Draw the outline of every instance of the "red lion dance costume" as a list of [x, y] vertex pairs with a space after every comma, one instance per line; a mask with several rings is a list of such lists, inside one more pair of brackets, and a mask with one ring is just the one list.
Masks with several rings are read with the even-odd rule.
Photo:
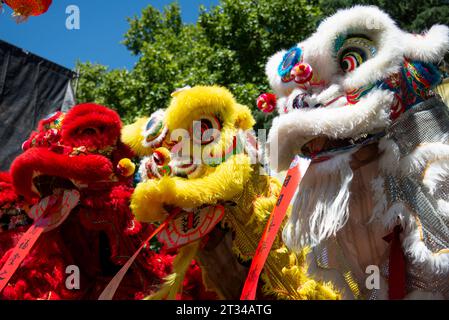
[[[66, 114], [59, 112], [41, 121], [36, 132], [23, 145], [24, 152], [11, 165], [11, 179], [8, 174], [0, 175], [0, 254], [0, 269], [4, 266], [18, 242], [32, 221], [27, 215], [29, 206], [49, 196], [75, 190], [79, 196], [79, 202], [62, 224], [53, 230], [43, 233], [0, 294], [0, 299], [97, 299], [110, 280], [150, 233], [154, 227], [135, 221], [129, 209], [129, 199], [133, 190], [132, 184], [133, 164], [129, 159], [134, 155], [119, 139], [122, 124], [118, 115], [108, 108], [93, 104], [82, 104], [75, 107]], [[115, 299], [140, 299], [152, 292], [155, 288], [171, 270], [172, 256], [162, 252], [151, 251], [149, 244], [136, 261], [115, 295]], [[184, 294], [181, 298], [208, 298], [202, 288], [195, 285], [201, 276], [197, 267], [194, 263], [190, 269], [190, 277], [184, 283]], [[80, 273], [79, 290], [70, 290], [66, 284], [68, 266], [77, 266]]]

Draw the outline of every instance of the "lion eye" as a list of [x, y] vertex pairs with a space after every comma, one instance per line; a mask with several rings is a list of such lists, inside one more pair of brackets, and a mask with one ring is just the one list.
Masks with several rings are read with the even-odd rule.
[[363, 36], [351, 36], [344, 40], [337, 54], [340, 66], [342, 71], [346, 73], [352, 72], [362, 65], [365, 62], [370, 59], [376, 54], [377, 50], [373, 42], [369, 39]]
[[166, 132], [166, 129], [164, 125], [164, 111], [156, 111], [150, 118], [145, 125], [143, 129], [142, 134], [144, 138], [144, 145], [147, 147], [155, 147], [165, 137], [163, 137]]
[[84, 135], [89, 136], [93, 136], [99, 134], [99, 129], [97, 128], [91, 127], [86, 128], [82, 129], [81, 134]]
[[344, 72], [351, 72], [358, 68], [361, 64], [367, 60], [365, 56], [362, 51], [361, 53], [360, 51], [354, 49], [353, 51], [350, 51], [344, 54], [341, 59], [340, 64], [341, 67]]
[[213, 116], [208, 116], [200, 119], [193, 127], [193, 132], [192, 134], [194, 142], [202, 145], [206, 145], [211, 143], [217, 140], [221, 132], [222, 126], [220, 121], [217, 117]]
[[162, 120], [157, 118], [158, 117], [152, 117], [147, 123], [145, 128], [145, 132], [148, 138], [150, 139], [158, 136], [162, 130], [163, 126], [163, 124]]

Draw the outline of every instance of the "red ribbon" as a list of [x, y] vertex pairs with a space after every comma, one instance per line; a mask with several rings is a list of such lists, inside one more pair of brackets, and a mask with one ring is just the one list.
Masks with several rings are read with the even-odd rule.
[[31, 250], [41, 235], [58, 227], [64, 222], [74, 207], [78, 204], [80, 195], [79, 195], [78, 191], [72, 190], [70, 191], [65, 191], [62, 196], [53, 195], [42, 199], [39, 203], [32, 207], [29, 214], [35, 221], [34, 223], [20, 239], [5, 264], [0, 270], [0, 292], [4, 289], [12, 277]]
[[295, 158], [288, 172], [281, 190], [276, 206], [274, 207], [264, 231], [253, 259], [241, 296], [240, 300], [255, 300], [259, 278], [265, 264], [283, 220], [284, 220], [287, 210], [299, 184], [301, 176], [299, 165], [299, 158]]
[[387, 242], [391, 243], [390, 249], [389, 264], [389, 300], [398, 300], [403, 299], [406, 295], [406, 275], [405, 270], [406, 266], [405, 262], [405, 258], [400, 239], [400, 233], [402, 232], [402, 228], [400, 225], [396, 225], [392, 233], [383, 238]]

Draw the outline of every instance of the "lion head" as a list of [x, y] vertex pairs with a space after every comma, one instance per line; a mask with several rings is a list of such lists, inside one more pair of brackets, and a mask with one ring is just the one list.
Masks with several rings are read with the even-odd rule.
[[390, 17], [376, 7], [366, 6], [356, 6], [339, 12], [323, 21], [314, 34], [289, 50], [280, 51], [270, 58], [266, 66], [266, 72], [270, 83], [277, 96], [277, 107], [281, 115], [275, 120], [269, 138], [269, 144], [272, 166], [277, 169], [286, 169], [295, 154], [299, 154], [316, 160], [325, 159], [329, 155], [350, 149], [377, 137], [404, 112], [433, 94], [431, 90], [441, 81], [442, 77], [435, 64], [441, 61], [449, 46], [448, 27], [441, 25], [436, 25], [422, 35], [412, 34], [402, 31]]
[[138, 220], [150, 222], [161, 220], [175, 207], [187, 211], [196, 208], [230, 201], [241, 192], [252, 171], [250, 155], [244, 150], [245, 131], [253, 126], [254, 121], [248, 108], [237, 103], [229, 91], [220, 87], [208, 87], [199, 86], [192, 88], [187, 88], [173, 94], [173, 98], [167, 110], [158, 110], [149, 117], [140, 119], [123, 129], [122, 140], [143, 158], [139, 171], [141, 182], [137, 186], [133, 195], [131, 207]]
[[[66, 113], [58, 112], [39, 122], [37, 129], [23, 145], [24, 152], [15, 159], [11, 167], [11, 176], [15, 191], [29, 201], [42, 200], [51, 195], [60, 196], [62, 191], [78, 192], [80, 196], [79, 204], [63, 226], [69, 228], [74, 228], [80, 224], [83, 231], [93, 237], [90, 241], [100, 241], [98, 234], [107, 236], [104, 245], [110, 247], [111, 255], [105, 259], [120, 263], [128, 249], [122, 239], [125, 234], [135, 234], [139, 232], [141, 225], [134, 221], [128, 203], [132, 190], [132, 177], [133, 169], [129, 159], [133, 154], [120, 140], [122, 124], [117, 112], [100, 105], [88, 103], [75, 106]], [[92, 242], [92, 248], [96, 247]]]

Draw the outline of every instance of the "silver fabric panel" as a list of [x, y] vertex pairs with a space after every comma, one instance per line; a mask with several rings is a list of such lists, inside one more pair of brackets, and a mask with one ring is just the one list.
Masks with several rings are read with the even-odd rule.
[[441, 142], [449, 142], [448, 136], [449, 130], [449, 110], [440, 97], [436, 96], [419, 104], [399, 117], [394, 124], [389, 127], [387, 131], [387, 138], [394, 140], [399, 147], [402, 156], [408, 155], [422, 143]]
[[418, 266], [409, 264], [407, 272], [407, 279], [406, 283], [407, 291], [410, 292], [414, 290], [418, 290], [436, 293], [440, 293], [449, 299], [449, 282], [447, 274], [430, 274]]
[[426, 193], [421, 183], [408, 177], [399, 177], [387, 176], [385, 179], [385, 186], [390, 203], [404, 203], [421, 221], [424, 240], [423, 241], [430, 250], [435, 253], [441, 250], [449, 248], [449, 219], [443, 216], [438, 212], [435, 200]]
[[[414, 172], [406, 176], [398, 176], [388, 175], [384, 177], [385, 184], [384, 186], [389, 204], [402, 203], [419, 220], [423, 236], [422, 240], [428, 249], [434, 253], [449, 248], [449, 217], [445, 217], [438, 209], [437, 200], [441, 199], [449, 201], [449, 182], [439, 184], [434, 198], [422, 183], [422, 172]], [[449, 109], [441, 99], [437, 96], [426, 101], [416, 106], [411, 110], [402, 115], [387, 131], [387, 139], [393, 140], [398, 146], [402, 158], [410, 154], [420, 145], [426, 143], [449, 143]], [[449, 282], [447, 274], [439, 274], [427, 272], [423, 267], [413, 263], [408, 263], [407, 276], [407, 291], [418, 290], [441, 293], [445, 296], [449, 296]], [[408, 256], [406, 260], [411, 261], [412, 257]]]

